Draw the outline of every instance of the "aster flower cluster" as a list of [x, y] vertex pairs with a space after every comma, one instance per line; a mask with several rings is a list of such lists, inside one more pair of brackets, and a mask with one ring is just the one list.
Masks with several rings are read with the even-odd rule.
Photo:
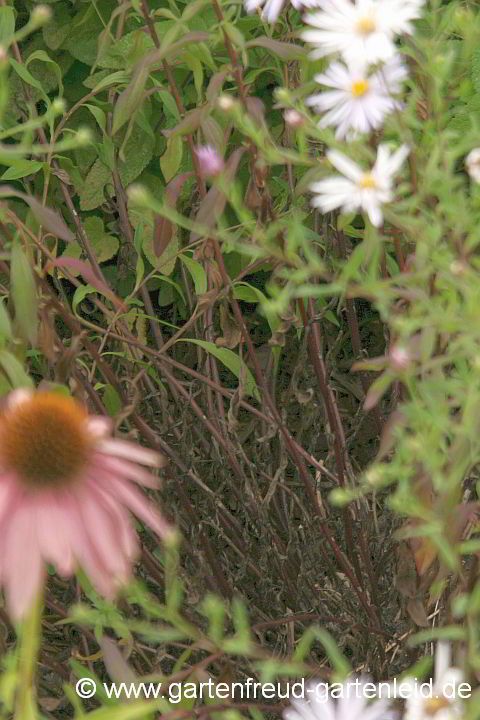
[[[435, 655], [435, 670], [433, 679], [428, 683], [430, 692], [421, 691], [417, 679], [409, 677], [394, 683], [386, 683], [376, 686], [365, 676], [358, 678], [354, 681], [349, 677], [343, 684], [336, 683], [334, 697], [329, 695], [326, 684], [310, 681], [306, 686], [306, 699], [293, 699], [291, 705], [283, 712], [283, 720], [400, 720], [400, 716], [405, 720], [461, 720], [465, 715], [465, 707], [464, 698], [468, 696], [470, 686], [464, 682], [463, 672], [458, 668], [451, 665], [451, 646], [447, 643], [439, 640]], [[403, 715], [394, 707], [392, 700], [400, 699], [404, 701]]]
[[[321, 9], [305, 15], [305, 22], [312, 28], [302, 32], [301, 38], [314, 46], [310, 56], [315, 59], [334, 54], [338, 57], [325, 72], [315, 76], [315, 81], [328, 89], [308, 98], [306, 103], [322, 114], [319, 127], [335, 126], [337, 139], [350, 139], [361, 133], [366, 134], [381, 127], [387, 114], [404, 107], [397, 98], [407, 74], [407, 69], [396, 51], [395, 38], [402, 34], [412, 32], [412, 21], [420, 17], [423, 0], [322, 0]], [[345, 212], [364, 209], [374, 227], [383, 224], [382, 204], [392, 200], [393, 179], [410, 151], [403, 145], [392, 156], [386, 145], [380, 145], [373, 169], [366, 172], [341, 153], [333, 151], [327, 153], [328, 160], [343, 174], [313, 184], [310, 189], [317, 194], [312, 204], [326, 212], [339, 207]]]

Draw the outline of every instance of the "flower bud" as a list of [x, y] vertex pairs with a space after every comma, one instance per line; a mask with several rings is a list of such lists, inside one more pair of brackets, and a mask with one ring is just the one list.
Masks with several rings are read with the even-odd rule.
[[87, 128], [79, 128], [76, 134], [76, 138], [77, 142], [81, 145], [89, 145], [92, 141], [92, 135], [91, 131]]
[[127, 191], [127, 195], [130, 201], [136, 204], [144, 206], [148, 204], [149, 198], [149, 193], [147, 189], [142, 185], [137, 183], [128, 187]]
[[475, 182], [480, 183], [480, 148], [474, 148], [468, 155], [465, 161], [466, 168], [469, 175]]
[[285, 123], [291, 127], [297, 129], [302, 127], [305, 123], [305, 117], [300, 114], [297, 110], [293, 109], [288, 109], [284, 111], [283, 115]]
[[32, 12], [30, 18], [30, 22], [37, 27], [39, 27], [47, 23], [51, 19], [52, 15], [52, 10], [46, 5], [42, 4], [35, 7]]
[[388, 355], [391, 368], [396, 371], [401, 372], [407, 370], [410, 364], [411, 359], [410, 355], [408, 351], [405, 347], [398, 345], [394, 345], [390, 350]]
[[66, 107], [66, 103], [64, 99], [62, 98], [55, 98], [55, 99], [52, 104], [52, 108], [55, 114], [61, 114], [65, 113]]
[[229, 95], [223, 94], [218, 98], [217, 103], [218, 107], [222, 110], [226, 112], [230, 112], [235, 106], [235, 102]]

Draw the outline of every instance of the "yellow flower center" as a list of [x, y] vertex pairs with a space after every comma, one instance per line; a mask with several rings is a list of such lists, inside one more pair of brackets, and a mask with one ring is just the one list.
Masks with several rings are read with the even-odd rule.
[[352, 95], [355, 97], [360, 97], [366, 94], [369, 89], [369, 85], [367, 80], [360, 80], [353, 83], [351, 89]]
[[376, 183], [374, 178], [373, 177], [370, 173], [365, 173], [359, 183], [360, 187], [363, 189], [372, 189], [376, 187]]
[[426, 716], [433, 716], [441, 710], [448, 708], [450, 704], [448, 699], [443, 696], [439, 697], [426, 699], [424, 706]]
[[358, 33], [362, 35], [368, 35], [372, 33], [376, 30], [375, 22], [373, 18], [368, 16], [360, 18], [356, 21], [355, 27]]
[[30, 398], [7, 410], [0, 420], [0, 459], [6, 471], [10, 471], [30, 489], [42, 489], [53, 486], [65, 486], [72, 482], [85, 465], [92, 446], [92, 440], [86, 425], [87, 414], [73, 398], [50, 392], [37, 392]]

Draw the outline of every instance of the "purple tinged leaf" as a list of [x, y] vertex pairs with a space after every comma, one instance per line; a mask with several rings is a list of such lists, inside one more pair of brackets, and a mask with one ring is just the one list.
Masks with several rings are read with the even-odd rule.
[[[201, 203], [196, 218], [198, 222], [209, 228], [213, 227], [224, 209], [227, 200], [226, 196], [222, 191], [219, 186], [214, 185], [210, 189]], [[224, 171], [220, 179], [223, 186], [227, 185], [233, 181], [240, 160], [246, 149], [244, 146], [236, 149], [228, 159], [225, 165]], [[197, 233], [192, 232], [190, 238], [192, 243], [200, 237]]]
[[125, 659], [116, 642], [106, 636], [102, 636], [99, 641], [99, 645], [103, 652], [103, 657], [104, 663], [111, 680], [118, 684], [123, 682], [130, 683], [137, 681], [137, 676]]
[[18, 197], [24, 200], [29, 206], [36, 219], [43, 228], [53, 235], [67, 242], [74, 242], [75, 236], [70, 230], [59, 213], [49, 208], [44, 206], [36, 199], [8, 185], [0, 185], [0, 197]]
[[207, 106], [197, 108], [186, 114], [179, 124], [177, 124], [174, 128], [166, 130], [162, 130], [163, 135], [166, 137], [170, 137], [178, 134], [182, 135], [190, 133], [197, 129], [203, 120], [205, 116], [210, 110]]
[[74, 270], [80, 274], [88, 283], [94, 287], [118, 308], [126, 312], [127, 308], [124, 304], [98, 276], [94, 272], [92, 268], [87, 262], [74, 258], [62, 256], [50, 262], [46, 266], [47, 271], [56, 266]]
[[222, 91], [225, 81], [229, 74], [229, 71], [223, 71], [213, 75], [209, 83], [208, 87], [206, 91], [206, 98], [210, 103], [214, 103], [219, 96]]
[[289, 43], [282, 42], [265, 36], [262, 36], [250, 41], [245, 44], [245, 48], [256, 47], [263, 47], [271, 51], [271, 52], [284, 60], [302, 59], [306, 57], [308, 51], [301, 46]]
[[263, 102], [260, 98], [252, 97], [247, 97], [246, 102], [247, 109], [248, 113], [258, 125], [262, 125], [265, 115], [265, 106]]
[[[174, 234], [175, 225], [168, 219], [157, 214], [155, 214], [154, 222], [153, 251], [156, 257], [160, 257], [166, 250]], [[193, 175], [191, 171], [177, 177], [168, 184], [165, 191], [167, 204], [171, 207], [175, 208], [178, 197], [187, 179]]]

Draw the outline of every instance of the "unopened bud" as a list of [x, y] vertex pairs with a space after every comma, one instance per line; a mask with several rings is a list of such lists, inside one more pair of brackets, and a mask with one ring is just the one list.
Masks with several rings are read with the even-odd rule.
[[475, 182], [480, 183], [480, 148], [475, 148], [470, 152], [466, 158], [465, 163], [467, 171], [469, 175]]
[[219, 97], [217, 101], [218, 106], [222, 111], [228, 112], [233, 109], [235, 105], [235, 101], [229, 96], [224, 94]]
[[144, 205], [148, 204], [149, 198], [149, 192], [143, 185], [139, 184], [134, 184], [129, 186], [127, 190], [127, 195], [129, 200], [136, 204], [140, 205]]
[[50, 8], [46, 5], [41, 4], [35, 7], [31, 14], [30, 19], [31, 23], [38, 27], [45, 24], [50, 20], [52, 16], [52, 12]]
[[93, 137], [90, 129], [86, 128], [79, 128], [76, 134], [76, 138], [77, 142], [81, 145], [87, 145], [92, 143]]
[[284, 111], [283, 116], [286, 124], [293, 128], [297, 129], [302, 127], [305, 123], [305, 117], [300, 114], [297, 110], [293, 109], [288, 109]]
[[2, 45], [0, 45], [0, 71], [6, 69], [8, 65], [8, 54], [6, 48]]
[[56, 115], [57, 114], [62, 114], [65, 112], [66, 108], [66, 103], [64, 99], [62, 98], [57, 98], [53, 101], [52, 106], [52, 108]]

